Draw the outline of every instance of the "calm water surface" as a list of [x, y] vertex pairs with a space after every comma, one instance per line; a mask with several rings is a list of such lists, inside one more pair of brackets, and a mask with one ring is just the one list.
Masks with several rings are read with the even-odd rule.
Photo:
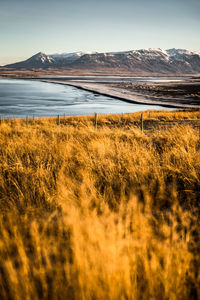
[[62, 81], [65, 80], [81, 81], [88, 82], [107, 82], [111, 83], [122, 82], [138, 82], [136, 83], [145, 82], [150, 82], [154, 83], [159, 82], [179, 82], [190, 77], [130, 77], [110, 76], [64, 76], [66, 75], [60, 76], [58, 75], [54, 76], [48, 75], [46, 76], [42, 76], [39, 78], [44, 79], [61, 79]]
[[150, 109], [164, 109], [160, 106], [156, 106], [133, 104], [124, 102], [116, 99], [86, 91], [74, 87], [29, 80], [13, 79], [0, 79], [0, 115], [6, 118], [13, 117], [23, 117], [35, 115], [36, 116], [54, 116], [59, 114], [72, 115], [84, 115], [96, 113], [125, 113], [142, 111]]

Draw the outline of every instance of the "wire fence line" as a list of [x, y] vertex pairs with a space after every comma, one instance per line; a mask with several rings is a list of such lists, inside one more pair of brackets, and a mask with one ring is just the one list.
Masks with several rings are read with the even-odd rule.
[[[200, 132], [200, 113], [197, 119], [183, 119], [177, 118], [177, 112], [173, 112], [173, 118], [170, 120], [165, 120], [161, 121], [152, 116], [152, 112], [151, 111], [147, 112], [142, 112], [137, 116], [137, 120], [133, 119], [128, 119], [127, 115], [128, 116], [133, 113], [125, 113], [117, 114], [121, 116], [121, 120], [120, 125], [132, 125], [140, 128], [142, 132], [156, 126], [163, 127], [170, 127], [174, 125], [190, 125], [199, 128]], [[10, 115], [0, 115], [0, 124], [12, 122], [16, 121], [20, 121], [28, 126], [34, 124], [38, 121], [45, 119], [53, 119], [58, 126], [63, 125], [67, 125], [69, 119], [75, 117], [81, 117], [81, 114], [79, 116], [62, 114], [47, 116], [38, 116], [33, 114], [31, 115], [27, 115], [22, 117]], [[99, 114], [95, 113], [92, 115], [83, 115], [82, 117], [89, 117], [93, 119], [94, 127], [97, 128], [101, 123], [100, 116], [110, 116], [114, 114]], [[117, 124], [117, 121], [113, 123]]]

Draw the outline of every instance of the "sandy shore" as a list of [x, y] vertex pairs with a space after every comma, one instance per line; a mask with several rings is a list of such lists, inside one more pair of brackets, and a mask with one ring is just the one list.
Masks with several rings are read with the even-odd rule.
[[144, 92], [131, 90], [121, 87], [119, 88], [112, 84], [103, 83], [87, 82], [69, 81], [45, 79], [39, 81], [71, 86], [75, 87], [92, 92], [119, 99], [128, 102], [138, 104], [155, 105], [159, 105], [167, 107], [182, 108], [200, 108], [200, 104], [196, 105], [191, 104], [189, 101], [184, 103], [180, 97], [168, 97], [164, 95], [162, 96], [154, 96]]

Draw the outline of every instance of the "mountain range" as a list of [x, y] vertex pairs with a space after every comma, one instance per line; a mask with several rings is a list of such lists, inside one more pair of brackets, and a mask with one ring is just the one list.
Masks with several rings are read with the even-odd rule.
[[197, 52], [184, 49], [170, 49], [166, 50], [156, 49], [149, 48], [151, 49], [146, 49], [118, 52], [109, 52], [105, 53], [91, 52], [81, 52], [57, 54], [48, 55], [44, 53], [40, 52], [26, 60], [19, 62], [7, 65], [4, 67], [16, 69], [25, 69], [29, 70], [34, 69], [47, 69], [52, 68], [56, 69], [93, 70], [114, 70], [132, 72], [136, 74], [200, 74], [200, 52]]

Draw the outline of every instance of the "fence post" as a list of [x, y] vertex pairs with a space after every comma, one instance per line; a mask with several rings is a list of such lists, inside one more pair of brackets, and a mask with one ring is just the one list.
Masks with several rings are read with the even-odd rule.
[[58, 114], [57, 121], [57, 125], [60, 125], [60, 116]]
[[26, 116], [26, 126], [28, 129], [28, 116]]
[[95, 113], [94, 119], [94, 123], [96, 129], [97, 127], [97, 113]]
[[141, 130], [143, 133], [143, 113], [141, 113], [141, 117], [140, 124]]
[[174, 112], [174, 119], [176, 119], [176, 112]]

